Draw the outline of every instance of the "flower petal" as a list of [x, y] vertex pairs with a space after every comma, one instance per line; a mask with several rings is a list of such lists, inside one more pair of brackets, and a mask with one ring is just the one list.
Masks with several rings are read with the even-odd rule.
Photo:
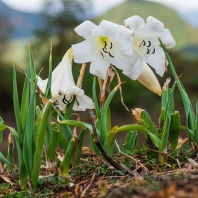
[[163, 76], [165, 71], [165, 56], [164, 52], [160, 46], [155, 46], [155, 54], [152, 54], [148, 56], [142, 56], [142, 59], [148, 64], [156, 70], [156, 73], [160, 75], [161, 76]]
[[143, 61], [140, 59], [136, 59], [136, 63], [135, 64], [130, 71], [131, 72], [123, 71], [123, 74], [127, 76], [133, 80], [136, 80], [140, 75], [142, 71], [143, 67]]
[[147, 23], [138, 30], [135, 34], [135, 36], [141, 37], [146, 39], [147, 38], [159, 37], [163, 32], [164, 28], [164, 24], [158, 20], [153, 17], [152, 18], [151, 16], [147, 18]]
[[73, 109], [75, 111], [85, 111], [87, 109], [94, 109], [95, 107], [94, 108], [94, 104], [92, 100], [92, 99], [85, 95], [80, 95], [82, 96], [77, 96], [77, 98], [76, 98], [79, 104], [78, 106], [75, 102], [74, 104]]
[[162, 34], [161, 36], [160, 34], [160, 38], [164, 44], [165, 44], [167, 48], [173, 48], [176, 44], [175, 40], [173, 39], [172, 35], [168, 29], [164, 29], [163, 33]]
[[125, 25], [126, 26], [130, 26], [130, 27], [132, 31], [136, 31], [143, 26], [145, 25], [143, 24], [145, 24], [143, 19], [137, 15], [136, 15], [134, 16], [133, 16], [129, 18], [128, 18], [124, 21]]
[[133, 43], [132, 36], [129, 40], [128, 38], [128, 42], [125, 42], [121, 43], [120, 49], [119, 49], [122, 55], [126, 55], [130, 56], [134, 54], [132, 47]]
[[63, 93], [67, 95], [76, 95], [77, 96], [85, 94], [84, 93], [84, 91], [76, 86], [68, 86], [67, 90], [64, 92]]
[[117, 31], [117, 38], [116, 39], [120, 41], [123, 41], [125, 39], [132, 39], [131, 36], [132, 38], [133, 31], [130, 29], [123, 26], [119, 25]]
[[85, 38], [85, 39], [89, 39], [93, 37], [95, 32], [97, 28], [97, 26], [93, 23], [90, 21], [84, 21], [83, 23], [78, 26], [74, 29], [77, 34]]
[[116, 47], [112, 49], [112, 53], [114, 56], [112, 59], [110, 56], [110, 62], [118, 68], [122, 70], [129, 71], [130, 71], [133, 66], [137, 60], [136, 56], [129, 56], [122, 53], [118, 50], [119, 48], [119, 44], [117, 44], [118, 46], [115, 45]]
[[99, 57], [99, 55], [91, 62], [90, 67], [90, 73], [94, 75], [99, 77], [104, 80], [105, 79], [107, 70], [110, 65], [110, 63], [106, 60], [103, 59], [101, 55]]
[[42, 80], [38, 75], [37, 78], [37, 85], [44, 94], [46, 89], [47, 84], [47, 80]]
[[74, 58], [74, 62], [79, 63], [84, 63], [92, 61], [96, 56], [97, 52], [98, 54], [99, 49], [97, 45], [97, 43], [96, 39], [92, 39], [90, 40], [86, 40], [80, 43], [72, 45], [73, 52]]
[[143, 63], [143, 68], [141, 73], [138, 79], [138, 81], [150, 90], [160, 96], [161, 96], [162, 92], [161, 87], [158, 80], [157, 79], [155, 75], [148, 65], [144, 62]]
[[105, 20], [103, 20], [99, 25], [95, 33], [95, 37], [97, 37], [104, 36], [112, 39], [116, 39], [117, 37], [117, 32], [119, 27], [120, 26], [116, 24]]

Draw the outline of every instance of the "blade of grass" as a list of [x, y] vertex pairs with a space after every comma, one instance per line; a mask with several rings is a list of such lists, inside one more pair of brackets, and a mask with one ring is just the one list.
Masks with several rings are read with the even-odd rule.
[[61, 176], [67, 176], [69, 171], [69, 167], [71, 163], [71, 160], [72, 156], [74, 153], [75, 140], [76, 139], [72, 138], [69, 143], [69, 145], [67, 149], [64, 157], [62, 162], [60, 164], [60, 172]]
[[36, 189], [38, 181], [39, 174], [41, 162], [42, 151], [44, 143], [45, 134], [47, 126], [49, 115], [50, 117], [50, 113], [52, 104], [49, 100], [48, 102], [43, 109], [42, 113], [41, 114], [37, 120], [35, 124], [39, 126], [35, 128], [37, 132], [36, 132], [38, 136], [37, 140], [35, 144], [36, 146], [35, 153], [34, 157], [33, 166], [31, 177], [31, 181], [34, 188], [35, 189]]
[[95, 107], [95, 109], [98, 121], [100, 123], [101, 116], [99, 106], [97, 97], [96, 84], [96, 78], [94, 75], [92, 90], [93, 95], [93, 99]]
[[21, 138], [23, 133], [22, 130], [21, 116], [19, 102], [18, 92], [17, 85], [16, 70], [14, 63], [13, 66], [13, 96], [14, 108], [14, 112], [16, 121], [17, 129], [19, 136], [19, 142], [22, 147], [22, 140]]

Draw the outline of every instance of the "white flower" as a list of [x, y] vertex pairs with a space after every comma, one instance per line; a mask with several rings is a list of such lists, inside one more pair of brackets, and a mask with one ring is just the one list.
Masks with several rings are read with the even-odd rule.
[[[167, 48], [171, 48], [175, 46], [175, 41], [172, 36], [169, 30], [164, 28], [164, 24], [158, 20], [152, 17], [151, 16], [147, 18], [147, 23], [145, 24], [143, 19], [138, 16], [133, 16], [125, 20], [125, 26], [130, 27], [133, 39], [127, 44], [125, 43], [120, 49], [123, 54], [130, 56], [134, 63], [131, 67], [131, 71], [122, 70], [124, 74], [134, 80], [136, 80], [140, 75], [142, 71], [143, 67], [143, 61], [144, 61], [155, 69], [156, 73], [163, 77], [165, 70], [165, 55], [161, 47], [159, 42], [158, 37], [160, 37], [162, 41], [166, 46]], [[132, 48], [130, 42], [131, 42], [132, 40]]]
[[143, 63], [143, 68], [141, 73], [137, 80], [146, 87], [150, 90], [155, 93], [159, 96], [161, 96], [162, 92], [161, 87], [158, 80], [157, 79], [155, 75], [149, 66], [144, 62]]
[[[84, 96], [84, 91], [76, 86], [74, 82], [71, 68], [72, 66], [73, 57], [72, 53], [72, 49], [69, 49], [65, 55], [62, 60], [52, 73], [52, 83], [51, 87], [52, 97], [53, 102], [56, 102], [58, 106], [61, 111], [65, 111], [66, 107], [68, 107], [74, 95], [76, 96], [76, 100], [74, 104], [73, 109], [75, 111], [83, 111], [86, 109], [94, 109], [94, 104], [92, 100], [92, 99], [85, 95]], [[44, 80], [42, 80], [38, 75], [38, 79], [37, 84], [44, 94], [47, 86], [48, 79]]]
[[104, 80], [105, 78], [108, 67], [112, 64], [118, 68], [126, 71], [130, 71], [133, 61], [127, 56], [123, 56], [119, 50], [122, 42], [127, 42], [126, 38], [131, 34], [131, 30], [128, 29], [123, 26], [118, 25], [108, 21], [104, 20], [97, 26], [93, 23], [89, 21], [84, 22], [74, 29], [77, 33], [77, 34], [85, 38], [86, 40], [78, 44], [72, 45], [74, 58], [74, 62], [78, 63], [82, 63], [91, 62], [90, 69], [90, 73], [99, 77]]

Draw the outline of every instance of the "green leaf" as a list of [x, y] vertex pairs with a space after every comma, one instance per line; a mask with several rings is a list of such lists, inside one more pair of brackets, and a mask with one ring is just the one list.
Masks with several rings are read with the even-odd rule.
[[[28, 67], [27, 74], [25, 78], [25, 80], [23, 90], [21, 104], [21, 119], [23, 131], [25, 130], [25, 126], [27, 114], [27, 110], [29, 105], [29, 94], [30, 90], [29, 92], [30, 86], [30, 67]], [[22, 139], [24, 135], [25, 134], [22, 134]]]
[[82, 149], [84, 138], [86, 130], [85, 128], [81, 128], [81, 131], [79, 137], [79, 142], [76, 150], [75, 163], [76, 166], [80, 165], [80, 160]]
[[4, 156], [1, 151], [0, 154], [0, 160], [7, 164], [8, 165], [14, 166], [13, 165], [13, 164], [8, 161]]
[[[86, 128], [90, 131], [93, 132], [92, 125], [89, 124], [81, 121], [69, 120], [65, 120], [58, 122], [62, 125], [65, 125], [74, 126], [82, 128]], [[99, 135], [99, 131], [97, 130], [98, 135]]]
[[104, 149], [109, 156], [112, 157], [113, 152], [112, 151], [113, 144], [116, 136], [117, 132], [116, 130], [110, 130], [107, 135], [104, 143]]
[[131, 131], [135, 131], [133, 130], [138, 131], [139, 131], [143, 132], [147, 134], [148, 132], [148, 131], [144, 126], [136, 124], [127, 124], [129, 125], [124, 125], [118, 128], [117, 131], [118, 132], [122, 132], [126, 131], [124, 132], [128, 131], [126, 132]]
[[[14, 63], [13, 66], [13, 95], [14, 109], [15, 117], [16, 121], [17, 129], [19, 136], [19, 137], [22, 137], [23, 132], [21, 120], [21, 115], [19, 103], [18, 91], [17, 86], [16, 71]], [[22, 144], [22, 140], [21, 138], [19, 139], [20, 143], [21, 144]]]
[[175, 150], [175, 149], [177, 145], [179, 136], [180, 128], [180, 116], [179, 112], [174, 112], [176, 113], [172, 113], [171, 116], [170, 131], [169, 133], [170, 141], [172, 145], [173, 150]]
[[27, 168], [29, 176], [31, 177], [32, 168], [35, 149], [35, 128], [34, 124], [35, 116], [35, 108], [36, 90], [36, 82], [32, 82], [34, 86], [33, 90], [31, 91], [30, 102], [29, 106], [27, 110], [27, 116], [26, 120], [24, 136], [23, 145], [23, 154], [24, 162]]
[[51, 158], [53, 158], [54, 160], [56, 151], [56, 146], [58, 141], [59, 131], [60, 133], [59, 125], [57, 123], [53, 123], [52, 128], [52, 135], [51, 135], [49, 144], [47, 150], [47, 155], [48, 159]]
[[124, 149], [129, 150], [127, 151], [132, 151], [136, 148], [138, 136], [137, 137], [137, 132], [135, 131], [129, 131], [127, 134], [126, 138], [125, 139], [125, 143], [123, 145]]
[[89, 140], [90, 148], [93, 152], [94, 151], [97, 156], [100, 156], [100, 151], [96, 144], [95, 144], [94, 140], [94, 136], [93, 132], [89, 132]]
[[101, 116], [100, 129], [101, 135], [101, 139], [100, 139], [102, 144], [104, 144], [106, 136], [107, 136], [108, 129], [107, 128], [107, 120], [110, 120], [108, 119], [110, 118], [107, 119], [107, 114], [110, 103], [118, 89], [120, 85], [117, 85], [110, 93], [107, 98], [104, 105]]
[[71, 161], [72, 156], [74, 153], [75, 140], [76, 139], [72, 138], [69, 143], [69, 145], [67, 149], [64, 157], [62, 162], [60, 164], [60, 172], [61, 176], [67, 176], [69, 171], [69, 168]]
[[48, 102], [43, 109], [42, 113], [39, 117], [36, 122], [36, 132], [38, 136], [35, 146], [36, 146], [35, 153], [34, 157], [33, 166], [31, 177], [31, 181], [33, 185], [34, 188], [36, 188], [38, 180], [40, 167], [41, 163], [42, 149], [43, 149], [45, 134], [47, 126], [49, 115], [50, 117], [50, 113], [52, 104], [49, 100]]
[[193, 110], [192, 105], [188, 96], [176, 72], [173, 64], [170, 58], [170, 57], [167, 52], [166, 48], [162, 42], [160, 38], [159, 37], [159, 41], [166, 55], [169, 65], [169, 66], [174, 77], [177, 82], [178, 87], [181, 95], [184, 106], [186, 118], [187, 126], [192, 132], [195, 128], [195, 115]]
[[165, 118], [165, 122], [162, 133], [162, 145], [160, 147], [160, 151], [163, 152], [163, 150], [167, 147], [168, 143], [168, 139], [170, 130], [171, 116], [173, 109], [172, 110], [173, 104], [174, 95], [175, 87], [177, 82], [178, 81], [174, 82], [172, 89], [169, 96], [169, 100], [168, 101], [165, 110], [166, 108]]
[[96, 78], [94, 75], [92, 90], [93, 95], [93, 99], [95, 107], [96, 113], [98, 120], [99, 124], [100, 123], [101, 115], [99, 106], [97, 98], [97, 96], [96, 92], [97, 94], [96, 89]]
[[52, 97], [51, 89], [52, 79], [52, 47], [50, 51], [49, 66], [49, 72], [47, 85], [45, 93], [45, 97], [49, 99], [53, 98]]
[[141, 113], [141, 121], [143, 122], [143, 126], [150, 132], [153, 134], [157, 135], [158, 133], [158, 132], [155, 125], [151, 120], [150, 115], [145, 111], [147, 110], [143, 110]]

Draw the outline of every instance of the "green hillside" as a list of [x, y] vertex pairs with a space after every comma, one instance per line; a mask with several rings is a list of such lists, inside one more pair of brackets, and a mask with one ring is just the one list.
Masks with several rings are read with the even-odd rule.
[[125, 19], [129, 17], [134, 15], [138, 15], [141, 16], [145, 21], [148, 16], [152, 16], [163, 22], [165, 26], [165, 28], [168, 28], [171, 32], [173, 36], [177, 43], [176, 47], [173, 49], [178, 50], [184, 48], [190, 45], [198, 45], [198, 29], [194, 29], [179, 17], [177, 13], [173, 10], [167, 7], [157, 3], [140, 0], [128, 0], [122, 4], [110, 10], [106, 13], [97, 18], [96, 21], [97, 25], [103, 19], [111, 21], [119, 24], [123, 24]]

